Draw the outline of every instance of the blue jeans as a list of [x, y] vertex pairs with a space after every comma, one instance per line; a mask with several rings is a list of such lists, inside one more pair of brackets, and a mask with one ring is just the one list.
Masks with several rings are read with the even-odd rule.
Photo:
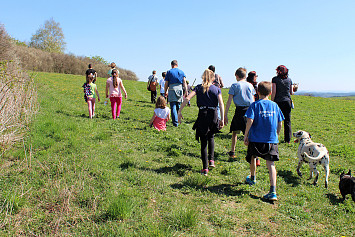
[[173, 124], [176, 128], [178, 125], [178, 111], [180, 108], [181, 102], [176, 102], [176, 101], [174, 102], [170, 102], [171, 115]]

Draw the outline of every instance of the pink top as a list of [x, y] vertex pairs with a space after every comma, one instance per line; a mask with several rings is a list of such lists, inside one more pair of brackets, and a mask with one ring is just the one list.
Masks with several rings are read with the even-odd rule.
[[161, 130], [166, 131], [166, 128], [167, 118], [170, 112], [170, 109], [167, 107], [163, 109], [159, 108], [156, 108], [154, 111], [156, 116], [154, 120], [153, 119], [153, 124], [154, 128], [160, 131]]
[[122, 97], [120, 86], [122, 84], [122, 80], [119, 78], [117, 78], [118, 86], [119, 87], [115, 88], [113, 86], [113, 78], [111, 77], [109, 78], [108, 78], [106, 83], [109, 85], [109, 97]]

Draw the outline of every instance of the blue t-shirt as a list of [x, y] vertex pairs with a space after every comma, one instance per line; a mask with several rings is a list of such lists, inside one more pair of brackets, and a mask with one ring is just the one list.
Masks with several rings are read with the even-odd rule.
[[217, 86], [213, 85], [210, 86], [208, 92], [207, 90], [204, 94], [203, 92], [203, 88], [201, 84], [199, 84], [192, 90], [196, 92], [197, 100], [197, 106], [199, 107], [203, 106], [210, 107], [217, 107], [218, 103], [218, 96], [221, 92], [221, 91]]
[[233, 101], [236, 106], [250, 106], [252, 102], [253, 104], [254, 99], [254, 95], [256, 94], [254, 87], [248, 82], [246, 81], [239, 81], [236, 83], [232, 84], [232, 86], [230, 88], [228, 93], [231, 95], [233, 95]]
[[277, 143], [279, 142], [277, 133], [277, 129], [278, 123], [284, 120], [284, 117], [279, 107], [275, 102], [268, 100], [258, 100], [250, 105], [250, 106], [245, 114], [247, 118], [253, 119], [253, 123], [249, 131], [249, 142], [270, 143]]
[[168, 81], [170, 86], [172, 84], [178, 83], [182, 84], [183, 82], [183, 78], [185, 77], [186, 79], [186, 76], [184, 72], [178, 68], [173, 68], [169, 70], [168, 70], [166, 74], [165, 81]]

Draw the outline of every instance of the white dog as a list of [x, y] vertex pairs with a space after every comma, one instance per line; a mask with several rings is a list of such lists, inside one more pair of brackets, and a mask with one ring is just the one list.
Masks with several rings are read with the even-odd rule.
[[310, 134], [307, 132], [299, 130], [292, 135], [298, 139], [294, 142], [299, 142], [299, 145], [297, 155], [299, 159], [297, 170], [298, 176], [302, 176], [300, 169], [303, 163], [304, 162], [309, 163], [310, 171], [310, 175], [309, 179], [313, 178], [313, 172], [316, 176], [313, 183], [316, 186], [318, 179], [319, 173], [316, 167], [318, 163], [324, 167], [325, 173], [325, 187], [328, 188], [329, 165], [329, 152], [323, 144], [317, 143], [312, 142]]

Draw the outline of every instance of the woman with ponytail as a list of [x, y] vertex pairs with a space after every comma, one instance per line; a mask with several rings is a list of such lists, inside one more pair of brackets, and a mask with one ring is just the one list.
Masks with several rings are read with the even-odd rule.
[[291, 123], [291, 113], [292, 103], [291, 96], [294, 91], [292, 84], [292, 80], [288, 77], [288, 69], [283, 65], [281, 65], [276, 68], [277, 76], [272, 78], [272, 89], [271, 100], [277, 103], [281, 110], [285, 118], [284, 123], [284, 141], [289, 144], [292, 136]]
[[111, 102], [112, 116], [113, 119], [119, 118], [121, 109], [122, 99], [122, 95], [121, 90], [124, 92], [126, 100], [127, 98], [127, 93], [123, 85], [123, 84], [122, 80], [118, 77], [118, 72], [115, 68], [112, 71], [112, 77], [108, 78], [106, 84], [106, 98], [108, 98], [109, 97]]
[[178, 112], [178, 120], [180, 124], [181, 122], [182, 114], [181, 113], [183, 109], [190, 100], [192, 98], [197, 94], [197, 106], [199, 107], [199, 111], [197, 119], [193, 127], [194, 130], [196, 130], [196, 140], [200, 140], [201, 144], [201, 156], [203, 168], [200, 174], [207, 175], [209, 171], [208, 167], [215, 167], [214, 158], [214, 134], [219, 132], [219, 130], [223, 127], [224, 123], [223, 119], [219, 121], [217, 113], [217, 107], [219, 104], [220, 110], [220, 117], [224, 119], [224, 106], [221, 91], [218, 87], [212, 84], [215, 78], [214, 72], [208, 69], [206, 69], [203, 74], [202, 77], [203, 82], [195, 87], [192, 91], [184, 100]]

